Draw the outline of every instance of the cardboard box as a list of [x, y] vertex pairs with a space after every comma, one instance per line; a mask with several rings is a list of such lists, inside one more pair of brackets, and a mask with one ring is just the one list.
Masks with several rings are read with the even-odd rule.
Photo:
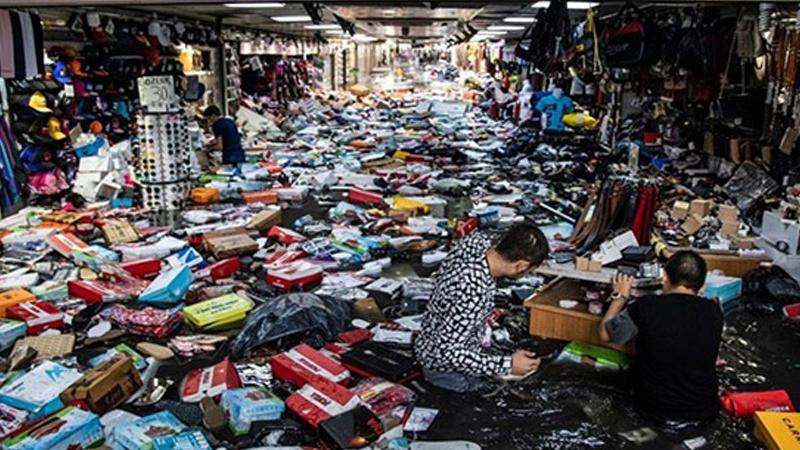
[[44, 301], [34, 300], [34, 301], [22, 303], [8, 308], [6, 312], [8, 318], [22, 321], [26, 323], [28, 335], [37, 335], [50, 328], [60, 328], [64, 326], [64, 313], [54, 306]]
[[282, 218], [282, 213], [281, 209], [276, 207], [274, 208], [271, 207], [261, 211], [254, 216], [246, 226], [247, 230], [267, 231], [272, 227], [281, 224]]
[[220, 329], [238, 323], [244, 320], [247, 314], [253, 307], [253, 303], [249, 300], [232, 293], [210, 299], [183, 308], [184, 320], [195, 328], [205, 330]]
[[770, 450], [800, 450], [800, 413], [794, 412], [773, 412], [761, 411], [755, 413], [755, 436], [761, 442]]
[[682, 226], [683, 231], [690, 235], [693, 235], [699, 231], [702, 227], [704, 223], [703, 217], [695, 214], [689, 214], [684, 221]]
[[671, 214], [673, 219], [677, 220], [681, 220], [685, 218], [689, 213], [690, 205], [688, 202], [676, 201], [673, 205]]
[[52, 413], [64, 407], [59, 395], [75, 382], [82, 377], [82, 372], [66, 367], [51, 361], [43, 361], [41, 364], [0, 388], [0, 402], [32, 413], [31, 419], [36, 419]]
[[27, 422], [28, 412], [21, 409], [16, 408], [0, 403], [0, 440], [5, 438], [22, 428], [22, 426]]
[[205, 238], [205, 246], [217, 259], [221, 259], [255, 253], [259, 248], [258, 243], [245, 233], [240, 233], [227, 236], [211, 238]]
[[0, 351], [4, 351], [12, 346], [16, 340], [26, 335], [27, 326], [26, 326], [25, 322], [2, 318], [0, 321]]
[[215, 188], [200, 187], [192, 189], [191, 193], [191, 197], [192, 201], [196, 204], [201, 204], [205, 205], [218, 202], [220, 201], [220, 191]]
[[722, 222], [739, 222], [739, 210], [736, 206], [728, 205], [719, 205], [717, 215]]
[[17, 288], [17, 289], [8, 290], [0, 294], [0, 317], [6, 317], [6, 312], [9, 307], [25, 302], [33, 301], [36, 297], [30, 292], [24, 289]]
[[302, 387], [289, 396], [286, 401], [286, 406], [306, 422], [316, 428], [321, 422], [335, 416], [353, 409], [360, 404], [360, 398], [346, 388], [328, 380], [322, 379], [315, 379]]
[[117, 425], [111, 429], [110, 438], [127, 450], [151, 450], [155, 449], [154, 440], [161, 437], [178, 434], [187, 427], [168, 411], [162, 411], [157, 413]]
[[230, 428], [237, 436], [249, 433], [252, 422], [279, 420], [285, 409], [284, 402], [269, 390], [261, 387], [244, 387], [246, 388], [228, 390], [223, 393], [220, 404], [227, 412]]
[[350, 87], [349, 90], [352, 94], [358, 97], [363, 97], [369, 95], [371, 91], [369, 87], [359, 84], [355, 84]]
[[196, 403], [201, 401], [204, 396], [215, 397], [220, 395], [228, 389], [238, 388], [242, 386], [241, 380], [235, 366], [227, 358], [212, 366], [200, 369], [196, 369], [189, 372], [181, 383], [179, 390], [181, 400], [185, 402]]
[[580, 341], [617, 349], [629, 353], [633, 352], [632, 344], [622, 346], [601, 341], [598, 330], [602, 317], [589, 313], [587, 304], [581, 303], [572, 309], [566, 309], [559, 307], [559, 300], [573, 298], [582, 298], [584, 294], [581, 288], [580, 281], [562, 278], [558, 278], [545, 286], [537, 293], [525, 301], [524, 305], [530, 309], [530, 334], [541, 337], [571, 341]]
[[75, 401], [84, 401], [92, 411], [98, 414], [103, 414], [127, 401], [142, 385], [138, 370], [134, 366], [131, 358], [119, 355], [101, 364], [85, 373], [82, 378], [61, 394], [61, 400], [66, 404], [70, 404]]
[[730, 222], [726, 221], [721, 221], [720, 233], [724, 236], [737, 236], [740, 224], [738, 220]]
[[6, 450], [64, 450], [92, 448], [105, 438], [99, 416], [76, 407], [70, 406], [59, 411], [44, 420], [37, 423], [20, 434], [3, 442], [1, 447]]
[[247, 193], [242, 193], [241, 195], [244, 202], [248, 204], [260, 203], [267, 204], [277, 204], [279, 199], [278, 192], [273, 190], [263, 191]]
[[713, 200], [703, 199], [696, 199], [691, 202], [689, 210], [689, 214], [692, 215], [692, 214], [700, 216], [701, 218], [706, 216], [710, 213], [714, 206]]
[[105, 241], [110, 245], [137, 242], [140, 238], [137, 230], [129, 221], [114, 221], [104, 225], [101, 230]]
[[274, 356], [269, 360], [275, 377], [293, 384], [298, 387], [302, 387], [307, 383], [316, 379], [324, 379], [336, 383], [345, 384], [349, 381], [351, 376], [349, 371], [343, 367], [341, 363], [319, 352], [306, 344], [300, 344], [292, 349]]
[[575, 266], [576, 270], [587, 272], [591, 272], [598, 273], [602, 271], [602, 261], [598, 261], [583, 257], [577, 257], [575, 260]]

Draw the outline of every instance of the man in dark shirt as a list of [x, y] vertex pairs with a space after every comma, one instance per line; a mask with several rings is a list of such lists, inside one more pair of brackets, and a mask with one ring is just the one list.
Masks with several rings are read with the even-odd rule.
[[663, 278], [664, 295], [643, 297], [625, 307], [629, 299], [633, 280], [630, 276], [618, 274], [615, 280], [611, 304], [601, 324], [599, 331], [601, 339], [621, 344], [636, 339], [636, 358], [634, 370], [634, 391], [636, 407], [645, 416], [655, 420], [710, 421], [718, 416], [719, 406], [716, 364], [723, 325], [723, 317], [718, 302], [698, 296], [704, 285], [707, 271], [705, 260], [695, 252], [683, 251], [674, 254], [666, 263]]
[[211, 105], [204, 110], [203, 115], [211, 126], [215, 138], [209, 146], [209, 151], [222, 151], [222, 163], [236, 167], [245, 161], [245, 156], [237, 126], [234, 120], [228, 117], [222, 117], [221, 111], [217, 106]]
[[461, 240], [444, 261], [434, 276], [435, 287], [422, 323], [422, 329], [415, 343], [416, 354], [423, 367], [426, 380], [439, 387], [459, 392], [473, 391], [479, 388], [485, 376], [525, 375], [537, 370], [540, 361], [534, 353], [521, 350], [511, 355], [492, 354], [483, 349], [488, 346], [487, 320], [494, 309], [495, 278], [518, 278], [538, 266], [547, 257], [548, 247], [547, 240], [538, 228], [530, 224], [521, 224], [512, 227], [495, 247], [483, 233], [475, 233]]

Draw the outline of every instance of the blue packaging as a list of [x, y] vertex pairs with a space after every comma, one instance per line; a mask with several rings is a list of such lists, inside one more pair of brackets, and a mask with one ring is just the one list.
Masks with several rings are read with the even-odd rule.
[[742, 278], [729, 277], [714, 273], [709, 273], [707, 276], [703, 296], [712, 299], [716, 297], [720, 298], [720, 303], [723, 308], [727, 303], [740, 297], [742, 293]]
[[173, 414], [168, 411], [162, 411], [136, 420], [115, 426], [111, 431], [111, 436], [115, 442], [122, 446], [127, 450], [155, 450], [155, 439], [177, 434], [181, 432], [185, 429], [185, 425], [176, 418]]
[[76, 407], [67, 407], [57, 412], [21, 434], [2, 442], [1, 448], [8, 450], [65, 450], [89, 448], [102, 441], [104, 437], [103, 431], [99, 416]]
[[186, 450], [213, 450], [211, 446], [203, 433], [197, 429], [193, 431], [188, 431], [172, 435], [158, 437], [153, 440], [154, 450], [171, 450], [175, 449]]
[[189, 267], [185, 265], [181, 265], [160, 274], [139, 296], [139, 301], [146, 303], [151, 303], [165, 305], [175, 304], [181, 301], [188, 290], [190, 285], [193, 281], [193, 275]]
[[25, 336], [27, 330], [27, 326], [25, 322], [2, 318], [0, 321], [0, 351], [4, 351], [12, 346], [18, 338]]
[[284, 402], [270, 391], [264, 388], [246, 387], [247, 388], [231, 389], [223, 392], [220, 404], [228, 413], [230, 429], [237, 435], [247, 434], [253, 422], [279, 420], [285, 409]]

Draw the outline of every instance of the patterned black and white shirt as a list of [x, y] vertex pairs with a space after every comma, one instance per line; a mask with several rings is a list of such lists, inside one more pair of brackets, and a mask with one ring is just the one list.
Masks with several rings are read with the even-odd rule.
[[457, 247], [451, 251], [435, 274], [435, 288], [422, 323], [422, 328], [415, 344], [417, 358], [424, 367], [430, 370], [442, 372], [457, 372], [472, 375], [502, 375], [511, 371], [511, 356], [491, 355], [482, 350], [481, 343], [486, 334], [487, 320], [494, 308], [495, 281], [490, 273], [486, 253], [492, 244], [487, 236], [476, 232], [460, 241]]

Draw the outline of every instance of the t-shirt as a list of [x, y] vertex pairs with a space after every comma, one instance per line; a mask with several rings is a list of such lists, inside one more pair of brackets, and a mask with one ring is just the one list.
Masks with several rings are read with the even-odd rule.
[[547, 114], [547, 129], [556, 129], [560, 130], [564, 128], [562, 121], [563, 114], [571, 112], [574, 108], [572, 100], [568, 97], [563, 95], [557, 98], [553, 95], [549, 95], [539, 100], [535, 108], [538, 111]]
[[223, 163], [230, 164], [240, 163], [245, 161], [244, 151], [241, 143], [241, 139], [235, 122], [230, 118], [225, 117], [217, 120], [212, 126], [212, 130], [216, 138], [221, 138], [223, 143]]
[[646, 296], [628, 306], [622, 314], [608, 323], [607, 330], [615, 342], [622, 343], [635, 337], [636, 347], [636, 360], [634, 368], [634, 386], [636, 406], [645, 414], [660, 419], [697, 420], [709, 420], [715, 418], [719, 411], [718, 384], [716, 372], [716, 365], [723, 324], [723, 316], [718, 304], [712, 300], [684, 294], [670, 294], [659, 296]]

